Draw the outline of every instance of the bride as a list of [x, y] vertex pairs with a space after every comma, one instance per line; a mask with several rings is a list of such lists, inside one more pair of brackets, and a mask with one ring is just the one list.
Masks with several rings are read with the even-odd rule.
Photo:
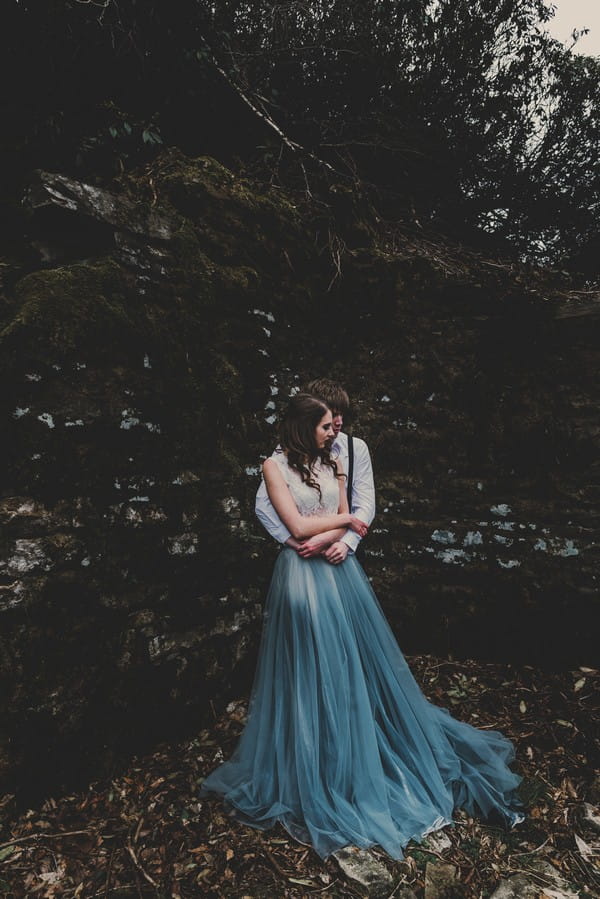
[[[498, 732], [477, 730], [429, 703], [416, 684], [358, 561], [351, 554], [337, 567], [320, 557], [304, 559], [292, 548], [284, 547], [277, 558], [265, 607], [263, 635], [246, 726], [232, 758], [213, 771], [202, 784], [202, 795], [219, 794], [237, 818], [259, 829], [280, 822], [295, 839], [312, 845], [323, 858], [345, 845], [381, 846], [391, 857], [401, 858], [404, 845], [450, 823], [455, 808], [512, 826], [523, 819], [516, 793], [520, 778], [507, 767], [514, 757], [513, 745]], [[269, 497], [278, 515], [297, 541], [327, 531], [350, 528], [363, 537], [368, 526], [348, 512], [344, 475], [327, 450], [332, 434], [332, 414], [325, 404], [306, 393], [292, 397], [280, 429], [280, 451], [263, 463], [263, 475]]]

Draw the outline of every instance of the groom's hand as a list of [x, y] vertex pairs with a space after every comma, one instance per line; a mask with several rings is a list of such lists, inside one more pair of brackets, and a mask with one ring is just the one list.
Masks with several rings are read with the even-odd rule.
[[302, 541], [297, 549], [298, 554], [304, 558], [311, 558], [321, 555], [330, 545], [330, 539], [325, 538], [321, 535], [317, 535], [309, 539]]
[[341, 541], [337, 541], [330, 546], [323, 554], [326, 560], [333, 564], [339, 564], [346, 559], [349, 549], [348, 545]]
[[294, 538], [290, 536], [285, 542], [285, 545], [297, 551], [301, 544], [300, 541], [299, 541]]

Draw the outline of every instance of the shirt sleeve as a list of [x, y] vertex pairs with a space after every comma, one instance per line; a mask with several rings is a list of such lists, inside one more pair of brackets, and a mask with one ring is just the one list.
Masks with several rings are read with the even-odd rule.
[[[368, 448], [365, 442], [358, 438], [354, 438], [354, 467], [351, 498], [351, 512], [370, 526], [375, 516], [375, 491], [372, 464]], [[353, 531], [349, 529], [341, 540], [346, 543], [351, 551], [355, 552], [361, 538]]]
[[257, 492], [255, 504], [255, 512], [260, 522], [267, 531], [271, 537], [281, 543], [285, 543], [291, 536], [291, 534], [280, 519], [269, 498], [264, 479], [262, 479]]

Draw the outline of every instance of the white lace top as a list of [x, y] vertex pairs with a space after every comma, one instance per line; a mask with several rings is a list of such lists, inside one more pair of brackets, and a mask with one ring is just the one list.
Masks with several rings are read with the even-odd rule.
[[328, 466], [321, 463], [320, 458], [315, 461], [313, 469], [313, 477], [319, 484], [321, 491], [321, 497], [316, 489], [303, 482], [299, 473], [288, 465], [285, 453], [277, 450], [272, 457], [277, 463], [299, 511], [302, 516], [323, 515], [337, 514], [339, 505], [339, 490], [338, 481], [333, 470]]

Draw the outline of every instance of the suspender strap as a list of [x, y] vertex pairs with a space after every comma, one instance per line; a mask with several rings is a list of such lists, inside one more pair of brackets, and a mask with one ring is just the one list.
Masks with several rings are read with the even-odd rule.
[[350, 435], [348, 438], [348, 462], [347, 485], [347, 498], [349, 511], [352, 511], [352, 490], [353, 480], [354, 458], [354, 452], [353, 439]]

